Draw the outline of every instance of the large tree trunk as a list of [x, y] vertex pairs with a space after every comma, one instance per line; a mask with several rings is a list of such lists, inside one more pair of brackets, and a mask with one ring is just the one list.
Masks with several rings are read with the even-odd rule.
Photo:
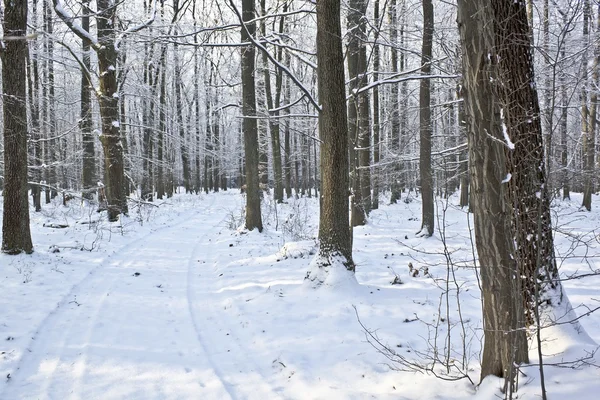
[[[433, 234], [435, 221], [434, 214], [434, 205], [433, 178], [431, 160], [432, 142], [432, 128], [430, 98], [430, 90], [431, 84], [430, 79], [421, 79], [420, 84], [420, 155], [419, 159], [422, 203], [422, 223], [420, 234], [426, 236], [430, 236]], [[432, 0], [423, 0], [424, 29], [422, 46], [421, 67], [421, 73], [428, 76], [431, 72], [432, 49], [434, 24], [434, 14]]]
[[516, 374], [515, 365], [528, 360], [523, 304], [520, 298], [520, 280], [513, 278], [519, 274], [514, 246], [511, 223], [512, 216], [511, 201], [507, 185], [507, 160], [504, 147], [500, 113], [493, 84], [497, 76], [497, 67], [489, 56], [496, 50], [493, 26], [494, 16], [491, 7], [492, 0], [458, 0], [458, 20], [463, 56], [463, 75], [465, 107], [468, 115], [469, 163], [471, 178], [471, 205], [474, 215], [476, 246], [481, 267], [481, 282], [483, 301], [484, 341], [481, 378], [491, 375], [505, 377], [507, 382], [512, 381]]
[[[242, 50], [242, 85], [243, 107], [243, 127], [247, 190], [246, 195], [246, 229], [250, 230], [257, 229], [261, 233], [263, 228], [261, 214], [259, 180], [259, 151], [258, 134], [256, 114], [255, 79], [254, 75], [255, 65], [255, 50], [253, 45], [247, 45]], [[241, 30], [241, 39], [243, 43], [248, 43], [256, 31], [254, 7], [254, 0], [242, 0], [242, 17], [245, 24]]]
[[109, 221], [116, 221], [121, 213], [127, 213], [127, 206], [126, 195], [124, 191], [124, 174], [123, 151], [119, 117], [118, 88], [116, 70], [118, 54], [115, 44], [115, 38], [116, 10], [112, 1], [108, 0], [98, 0], [97, 4], [98, 12], [97, 22], [98, 36], [98, 41], [101, 46], [97, 51], [99, 71], [99, 83], [100, 89], [98, 95], [102, 129], [101, 142], [103, 146], [104, 154], [106, 182], [105, 181]]
[[4, 28], [3, 32], [5, 36], [19, 37], [23, 39], [5, 41], [4, 48], [0, 50], [2, 61], [4, 145], [4, 187], [3, 196], [4, 202], [2, 228], [2, 251], [8, 254], [31, 253], [33, 249], [30, 231], [29, 218], [27, 161], [27, 137], [28, 133], [27, 118], [26, 83], [27, 43], [25, 39], [27, 28], [27, 2], [23, 1], [4, 0]]
[[562, 301], [562, 295], [554, 253], [549, 194], [547, 183], [539, 102], [535, 84], [531, 46], [527, 40], [529, 30], [526, 10], [523, 4], [510, 2], [493, 2], [494, 17], [497, 24], [495, 31], [496, 51], [499, 62], [499, 84], [496, 86], [500, 105], [503, 109], [504, 116], [503, 120], [508, 137], [504, 141], [512, 141], [513, 145], [508, 144], [508, 173], [512, 175], [508, 183], [513, 211], [512, 226], [515, 237], [517, 261], [520, 267], [520, 276], [524, 276], [523, 290], [528, 324], [535, 322], [535, 315], [538, 304], [551, 304], [550, 297], [545, 294], [556, 288], [561, 294], [558, 301]]
[[322, 181], [319, 234], [319, 252], [306, 278], [318, 285], [326, 280], [330, 267], [335, 267], [340, 263], [349, 271], [353, 273], [355, 268], [352, 258], [352, 243], [348, 215], [348, 136], [345, 95], [345, 87], [340, 20], [340, 0], [319, 0], [317, 4], [317, 39], [318, 85], [319, 98], [322, 108], [319, 117], [319, 132], [321, 140], [321, 177]]

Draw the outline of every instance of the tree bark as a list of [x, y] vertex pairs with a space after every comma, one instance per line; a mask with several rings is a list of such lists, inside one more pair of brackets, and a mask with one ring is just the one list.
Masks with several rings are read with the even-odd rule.
[[[380, 173], [381, 169], [379, 165], [380, 159], [380, 100], [379, 87], [375, 86], [373, 90], [373, 159], [372, 176], [373, 196], [371, 208], [378, 209], [379, 203], [380, 179]], [[373, 43], [373, 81], [376, 82], [379, 80], [380, 59], [380, 49], [378, 44], [380, 20], [379, 0], [374, 0], [374, 13], [373, 15], [375, 28]]]
[[[258, 132], [256, 114], [255, 79], [254, 75], [255, 65], [255, 49], [253, 45], [248, 45], [242, 48], [242, 85], [243, 107], [243, 127], [247, 190], [246, 195], [246, 216], [245, 227], [249, 230], [257, 229], [261, 233], [263, 228], [261, 214], [259, 180], [259, 153]], [[242, 16], [244, 23], [241, 30], [241, 39], [244, 44], [250, 42], [250, 37], [255, 35], [256, 29], [254, 6], [254, 0], [242, 0]]]
[[319, 100], [322, 108], [319, 115], [319, 131], [321, 142], [321, 196], [318, 263], [317, 268], [310, 271], [306, 278], [313, 281], [320, 279], [319, 275], [334, 263], [341, 262], [348, 271], [354, 272], [355, 267], [352, 258], [352, 244], [349, 226], [348, 205], [348, 191], [349, 185], [348, 170], [348, 136], [345, 93], [345, 85], [341, 35], [340, 0], [319, 0], [317, 4], [317, 39], [318, 85]]
[[516, 374], [514, 365], [528, 361], [527, 342], [521, 293], [520, 280], [515, 278], [519, 273], [513, 239], [511, 222], [512, 216], [510, 192], [506, 183], [508, 170], [499, 107], [495, 99], [497, 95], [493, 83], [498, 77], [497, 65], [493, 62], [496, 49], [494, 26], [495, 16], [492, 10], [491, 0], [458, 0], [458, 20], [463, 56], [463, 79], [469, 143], [469, 169], [471, 177], [471, 205], [474, 215], [476, 245], [481, 269], [481, 281], [483, 301], [484, 341], [481, 378], [492, 375], [506, 378], [506, 382], [512, 382]]
[[[420, 109], [420, 155], [419, 159], [422, 203], [422, 223], [420, 234], [426, 236], [431, 236], [434, 231], [435, 220], [434, 215], [434, 204], [433, 179], [431, 161], [432, 139], [432, 128], [430, 98], [430, 89], [431, 83], [430, 79], [422, 79], [420, 82], [420, 93], [419, 97]], [[424, 26], [421, 62], [421, 73], [428, 76], [431, 72], [432, 50], [434, 23], [434, 13], [432, 0], [423, 0], [422, 4], [423, 6]]]
[[[390, 136], [391, 148], [394, 157], [400, 158], [402, 149], [401, 144], [400, 113], [401, 109], [398, 98], [398, 83], [392, 83], [390, 90], [390, 120]], [[398, 21], [397, 0], [391, 0], [389, 7], [389, 14], [390, 40], [392, 45], [390, 51], [392, 76], [398, 74], [398, 52], [397, 48], [398, 44]], [[402, 162], [398, 159], [393, 165], [390, 203], [395, 205], [401, 197], [402, 189]]]
[[27, 44], [26, 40], [28, 7], [25, 1], [4, 0], [4, 27], [3, 32], [5, 36], [21, 37], [22, 39], [5, 41], [4, 49], [0, 51], [2, 62], [4, 145], [4, 185], [3, 196], [4, 202], [2, 228], [2, 251], [8, 254], [33, 253], [33, 246], [30, 233], [29, 218], [27, 156], [27, 138], [28, 134], [27, 119], [26, 82]]
[[[586, 210], [591, 211], [592, 205], [592, 194], [595, 189], [595, 163], [596, 141], [597, 118], [598, 100], [598, 92], [597, 88], [599, 83], [600, 43], [595, 43], [591, 82], [594, 89], [590, 97], [590, 107], [589, 116], [590, 120], [587, 135], [583, 139], [584, 175], [584, 186], [582, 206], [586, 208]], [[596, 31], [596, 42], [600, 35], [600, 26], [597, 25], [600, 20], [600, 8], [598, 8]]]
[[[82, 40], [82, 57], [80, 99], [81, 108], [80, 113], [80, 127], [82, 135], [82, 145], [83, 149], [82, 160], [82, 197], [89, 200], [93, 199], [94, 195], [93, 190], [97, 186], [95, 180], [95, 155], [93, 130], [92, 119], [92, 105], [91, 92], [92, 82], [90, 82], [91, 61], [90, 56], [91, 47], [88, 41]], [[82, 4], [82, 28], [88, 32], [90, 28], [90, 17], [89, 0], [85, 0]]]

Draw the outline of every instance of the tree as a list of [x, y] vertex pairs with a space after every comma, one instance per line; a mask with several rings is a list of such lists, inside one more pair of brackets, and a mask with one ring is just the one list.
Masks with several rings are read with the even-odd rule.
[[[379, 209], [380, 174], [380, 166], [378, 165], [380, 161], [380, 102], [379, 87], [375, 86], [373, 89], [373, 163], [372, 177], [373, 191], [373, 198], [371, 208], [374, 209]], [[379, 80], [380, 56], [380, 47], [378, 43], [379, 31], [377, 28], [374, 33], [373, 56], [373, 81], [376, 82]], [[379, 0], [374, 0], [374, 6], [373, 17], [375, 26], [379, 28], [380, 25], [379, 16], [380, 9]]]
[[[592, 193], [594, 189], [595, 156], [596, 148], [597, 110], [598, 108], [598, 90], [596, 89], [599, 81], [600, 44], [596, 44], [594, 52], [591, 82], [591, 86], [594, 88], [590, 97], [590, 106], [586, 113], [589, 117], [589, 122], [585, 124], [586, 131], [582, 130], [584, 179], [583, 196], [582, 206], [589, 211], [591, 210], [592, 198]], [[588, 0], [584, 4], [584, 35], [587, 36], [588, 24], [592, 26], [591, 19], [591, 7]], [[600, 22], [600, 7], [598, 7], [597, 22]], [[599, 38], [600, 27], [596, 24], [597, 33], [596, 37]], [[587, 82], [584, 81], [584, 94], [586, 90], [585, 86]]]
[[522, 2], [482, 0], [460, 0], [459, 5], [459, 24], [463, 53], [465, 96], [469, 123], [470, 155], [477, 248], [481, 264], [485, 342], [482, 363], [482, 378], [488, 375], [503, 376], [511, 383], [515, 375], [514, 365], [528, 360], [524, 327], [540, 321], [540, 309], [549, 313], [561, 304], [566, 309], [570, 308], [559, 281], [554, 251], [540, 111], [533, 70], [533, 61], [526, 5]]
[[[271, 76], [268, 61], [266, 46], [262, 53], [262, 59], [264, 71], [265, 93], [267, 105], [268, 124], [271, 140], [273, 171], [275, 184], [274, 193], [274, 200], [280, 203], [283, 202], [283, 175], [281, 153], [279, 111], [271, 111], [279, 108], [283, 85], [283, 70], [277, 69], [275, 80], [275, 95], [274, 99], [271, 83]], [[285, 15], [288, 10], [288, 2], [286, 0], [283, 6], [282, 15], [279, 22], [279, 34], [283, 37]], [[266, 7], [266, 0], [260, 0], [261, 10], [263, 17], [267, 16]], [[278, 62], [282, 61], [283, 48], [279, 46], [276, 52], [276, 57]], [[261, 22], [261, 34], [266, 38], [266, 24], [264, 18]]]
[[241, 64], [242, 76], [243, 128], [246, 177], [246, 216], [245, 227], [249, 230], [257, 229], [261, 233], [263, 228], [262, 223], [260, 203], [259, 174], [259, 164], [258, 131], [256, 115], [256, 93], [254, 71], [255, 73], [255, 46], [250, 42], [256, 32], [256, 27], [254, 7], [254, 0], [242, 0], [242, 16], [243, 22], [241, 30], [241, 41], [246, 44], [242, 49], [242, 57]]
[[10, 0], [4, 0], [4, 36], [9, 38], [0, 49], [2, 61], [4, 144], [4, 189], [3, 194], [4, 202], [2, 232], [2, 251], [8, 254], [33, 253], [33, 246], [30, 232], [29, 217], [27, 161], [27, 138], [28, 134], [27, 117], [26, 84], [26, 69], [28, 48], [26, 40], [28, 7], [26, 2], [17, 2]]
[[[108, 204], [108, 216], [110, 221], [116, 221], [121, 213], [126, 214], [127, 210], [126, 193], [124, 189], [124, 173], [123, 148], [120, 125], [117, 73], [117, 66], [119, 50], [118, 46], [119, 42], [116, 33], [116, 5], [113, 0], [98, 0], [96, 20], [97, 30], [97, 39], [92, 37], [90, 32], [77, 23], [75, 18], [66, 10], [61, 0], [53, 0], [55, 10], [57, 14], [74, 33], [91, 47], [97, 53], [99, 74], [99, 89], [97, 93], [101, 119], [102, 133], [100, 137], [104, 152], [106, 187], [106, 196]], [[144, 26], [151, 23], [151, 19]]]
[[[83, 197], [89, 199], [93, 198], [92, 189], [96, 187], [94, 180], [95, 164], [95, 155], [92, 116], [92, 106], [91, 91], [92, 83], [90, 79], [91, 62], [90, 57], [90, 44], [87, 40], [82, 40], [82, 52], [81, 79], [81, 94], [80, 127], [82, 134], [83, 149], [82, 162], [82, 175]], [[82, 20], [82, 27], [85, 31], [89, 31], [90, 27], [90, 17], [89, 0], [84, 0], [82, 3], [83, 11]]]
[[458, 19], [463, 55], [463, 82], [469, 144], [469, 161], [471, 180], [471, 206], [474, 216], [476, 245], [481, 269], [481, 285], [483, 301], [484, 339], [481, 377], [495, 375], [512, 380], [515, 374], [514, 364], [528, 361], [527, 342], [524, 327], [523, 303], [519, 300], [520, 288], [518, 279], [513, 279], [518, 273], [510, 223], [511, 215], [509, 194], [504, 181], [507, 175], [506, 158], [503, 141], [499, 109], [495, 97], [495, 90], [491, 78], [497, 77], [497, 65], [492, 63], [488, 54], [495, 46], [492, 26], [493, 16], [489, 0], [459, 0], [458, 5]]
[[[434, 205], [433, 178], [431, 160], [432, 142], [432, 128], [430, 99], [431, 93], [431, 83], [430, 79], [422, 79], [420, 82], [419, 101], [420, 117], [420, 155], [419, 160], [420, 170], [422, 205], [422, 225], [419, 234], [426, 236], [430, 236], [433, 234], [435, 221], [434, 214]], [[423, 12], [423, 34], [421, 64], [421, 71], [423, 75], [428, 75], [431, 73], [432, 51], [434, 24], [434, 12], [432, 0], [422, 0]]]
[[318, 90], [321, 107], [319, 115], [319, 133], [321, 141], [321, 201], [319, 225], [319, 251], [307, 275], [307, 279], [318, 285], [325, 281], [331, 268], [341, 267], [353, 274], [355, 267], [352, 257], [352, 240], [349, 227], [348, 204], [349, 173], [348, 158], [348, 136], [345, 93], [345, 86], [341, 35], [340, 0], [319, 0], [317, 4], [317, 50], [318, 72]]
[[350, 82], [350, 97], [348, 102], [349, 134], [350, 179], [354, 201], [352, 205], [352, 217], [351, 221], [353, 226], [364, 225], [371, 206], [370, 177], [370, 122], [369, 113], [370, 109], [368, 92], [359, 90], [367, 85], [368, 81], [367, 77], [366, 30], [366, 20], [367, 0], [351, 0], [349, 4], [348, 21], [349, 40], [347, 52], [347, 59]]

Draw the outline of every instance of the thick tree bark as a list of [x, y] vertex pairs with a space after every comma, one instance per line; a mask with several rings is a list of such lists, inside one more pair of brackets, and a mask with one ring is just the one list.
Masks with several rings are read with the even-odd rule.
[[[422, 203], [422, 223], [420, 234], [426, 236], [431, 236], [434, 231], [435, 220], [434, 215], [434, 200], [432, 167], [431, 162], [432, 140], [432, 128], [430, 98], [430, 89], [431, 83], [429, 79], [422, 79], [420, 82], [420, 155], [419, 160]], [[432, 46], [433, 42], [434, 16], [432, 0], [423, 0], [424, 29], [422, 46], [421, 67], [421, 73], [428, 76], [431, 72]]]
[[348, 136], [345, 95], [345, 86], [342, 47], [340, 13], [340, 0], [318, 0], [317, 5], [317, 47], [319, 100], [322, 108], [319, 115], [319, 131], [321, 142], [321, 177], [322, 181], [319, 234], [319, 250], [316, 268], [310, 271], [306, 278], [313, 281], [322, 279], [322, 272], [327, 270], [332, 264], [341, 262], [347, 270], [353, 272], [355, 268], [352, 258], [352, 242], [349, 226], [348, 205], [348, 190], [349, 186], [348, 171]]
[[31, 253], [33, 249], [30, 231], [29, 218], [27, 159], [27, 138], [28, 134], [27, 117], [26, 84], [27, 43], [25, 39], [27, 28], [27, 17], [28, 11], [27, 2], [23, 1], [4, 0], [4, 27], [3, 32], [5, 36], [19, 37], [23, 39], [5, 41], [4, 48], [0, 50], [0, 55], [2, 60], [4, 147], [4, 175], [2, 237], [2, 251], [8, 254]]
[[[245, 227], [249, 230], [257, 229], [261, 233], [263, 228], [261, 214], [259, 180], [259, 152], [258, 133], [256, 115], [255, 80], [254, 74], [255, 70], [255, 50], [253, 45], [248, 45], [242, 48], [242, 85], [243, 107], [243, 127], [247, 190], [246, 195], [246, 216]], [[242, 0], [242, 18], [245, 23], [241, 30], [241, 39], [244, 44], [250, 42], [250, 37], [255, 35], [256, 29], [254, 6], [254, 0]]]
[[501, 123], [500, 111], [493, 82], [498, 78], [497, 65], [493, 62], [496, 49], [494, 26], [494, 16], [491, 4], [494, 0], [458, 0], [458, 20], [463, 56], [463, 74], [465, 107], [467, 113], [471, 186], [471, 205], [474, 215], [476, 246], [481, 267], [481, 281], [483, 301], [484, 339], [481, 378], [491, 375], [505, 377], [507, 382], [512, 381], [516, 373], [514, 365], [528, 361], [523, 304], [520, 298], [521, 291], [520, 280], [515, 278], [519, 273], [513, 239], [511, 222], [512, 218], [511, 198], [507, 184], [507, 160]]
[[538, 304], [552, 305], [546, 293], [555, 288], [562, 295], [554, 253], [550, 206], [539, 104], [534, 77], [532, 52], [527, 33], [529, 31], [526, 10], [522, 4], [509, 1], [493, 2], [493, 11], [497, 25], [495, 30], [496, 52], [499, 59], [499, 80], [502, 84], [497, 85], [498, 96], [504, 115], [503, 121], [506, 128], [506, 141], [512, 141], [513, 145], [508, 145], [508, 172], [512, 176], [508, 183], [513, 210], [512, 226], [515, 237], [517, 261], [520, 268], [520, 275], [524, 277], [523, 287], [527, 322], [531, 324], [535, 321], [534, 315]]
[[123, 150], [119, 117], [118, 88], [116, 70], [118, 54], [115, 43], [116, 8], [111, 0], [98, 0], [97, 4], [98, 12], [97, 22], [98, 36], [98, 41], [101, 46], [97, 51], [99, 72], [99, 83], [100, 89], [98, 96], [102, 130], [101, 141], [104, 150], [105, 172], [107, 181], [105, 182], [109, 221], [116, 221], [121, 213], [127, 213], [127, 206], [126, 195], [124, 191], [124, 173]]

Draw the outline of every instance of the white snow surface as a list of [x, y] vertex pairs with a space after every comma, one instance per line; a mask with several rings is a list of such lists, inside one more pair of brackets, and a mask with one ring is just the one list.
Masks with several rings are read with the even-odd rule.
[[[455, 206], [458, 198], [437, 202], [436, 234], [430, 238], [414, 237], [420, 226], [420, 200], [384, 206], [372, 212], [366, 226], [354, 228], [355, 280], [338, 268], [317, 289], [303, 280], [316, 258], [318, 199], [301, 199], [277, 206], [267, 199], [263, 205], [264, 233], [239, 230], [244, 199], [237, 189], [210, 195], [178, 195], [152, 206], [131, 204], [130, 216], [112, 224], [91, 205], [74, 199], [64, 208], [58, 198], [39, 213], [31, 211], [34, 254], [14, 256], [0, 255], [0, 400], [37, 399], [401, 399], [501, 399], [502, 380], [488, 376], [479, 386], [479, 364], [482, 332], [480, 294], [473, 264], [467, 212]], [[600, 341], [600, 314], [587, 312], [598, 307], [600, 276], [563, 282], [571, 303], [560, 322], [578, 315], [586, 333], [579, 333], [568, 324], [542, 329], [546, 384], [550, 399], [596, 400], [600, 389], [600, 369], [586, 364], [599, 364], [599, 356], [591, 355]], [[599, 270], [600, 199], [595, 195], [592, 213], [577, 211], [582, 199], [575, 194], [573, 200], [555, 204], [559, 230], [556, 247], [563, 277]], [[449, 352], [452, 377], [466, 372], [475, 385], [467, 379], [447, 381], [425, 372], [407, 371], [371, 345], [375, 337], [400, 357], [445, 375], [440, 361], [431, 366], [435, 342], [441, 362]], [[540, 399], [540, 380], [537, 366], [522, 366], [518, 399]], [[446, 246], [455, 265], [456, 283], [445, 284], [448, 271], [439, 226], [445, 226]], [[550, 365], [588, 357], [574, 369]], [[531, 344], [531, 364], [537, 363], [537, 349]], [[459, 322], [458, 303], [464, 320], [464, 332]], [[396, 275], [403, 284], [390, 285]], [[370, 340], [358, 319], [373, 335]], [[48, 227], [66, 224], [64, 229]]]

